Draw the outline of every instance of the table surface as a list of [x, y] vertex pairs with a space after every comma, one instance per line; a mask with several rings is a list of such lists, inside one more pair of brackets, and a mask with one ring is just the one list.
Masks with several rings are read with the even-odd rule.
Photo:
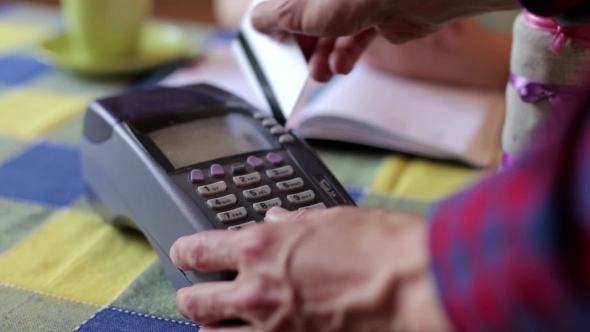
[[[84, 109], [91, 99], [117, 92], [132, 83], [127, 81], [98, 81], [72, 75], [36, 60], [35, 47], [40, 40], [61, 29], [62, 24], [55, 8], [17, 4], [0, 6], [0, 331], [193, 331], [199, 329], [197, 325], [182, 318], [175, 309], [175, 292], [167, 280], [153, 250], [141, 235], [116, 229], [103, 223], [87, 203], [79, 166], [79, 143]], [[482, 172], [454, 164], [444, 163], [376, 150], [347, 147], [336, 145], [329, 147], [315, 145], [319, 154], [359, 204], [364, 207], [398, 209], [424, 213], [432, 203], [458, 190], [482, 175]], [[206, 27], [184, 25], [197, 46], [217, 35]]]

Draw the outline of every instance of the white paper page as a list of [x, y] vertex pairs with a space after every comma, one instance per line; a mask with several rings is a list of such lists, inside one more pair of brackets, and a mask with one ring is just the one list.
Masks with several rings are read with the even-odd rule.
[[[281, 41], [272, 38], [255, 30], [251, 21], [251, 11], [257, 5], [267, 0], [253, 0], [249, 9], [245, 16], [241, 25], [241, 31], [248, 43], [276, 97], [285, 119], [289, 119], [299, 100], [299, 98], [309, 79], [310, 73], [304, 54], [296, 40], [293, 36], [289, 36]], [[246, 64], [244, 54], [239, 52], [235, 55], [241, 59], [240, 64]], [[252, 82], [256, 90], [260, 90], [260, 83], [257, 81]], [[244, 71], [252, 71], [251, 66], [243, 66]], [[239, 48], [240, 46], [239, 41], [234, 41], [233, 46]], [[250, 74], [248, 78], [255, 77]]]
[[190, 68], [184, 68], [175, 72], [162, 81], [159, 85], [172, 87], [202, 83], [206, 83], [217, 87], [232, 93], [248, 102], [253, 106], [260, 108], [264, 105], [264, 101], [257, 97], [249, 83], [242, 72], [228, 44], [222, 44], [216, 46], [207, 52], [205, 56]]
[[349, 76], [342, 77], [324, 87], [320, 94], [316, 96], [302, 112], [298, 112], [288, 127], [297, 127], [306, 120], [318, 116], [329, 116], [342, 117], [369, 124], [413, 142], [460, 155], [466, 154], [487, 117], [488, 112], [493, 110], [493, 105], [497, 105], [497, 95], [456, 88], [433, 85], [397, 77], [370, 69], [365, 64], [359, 64]]

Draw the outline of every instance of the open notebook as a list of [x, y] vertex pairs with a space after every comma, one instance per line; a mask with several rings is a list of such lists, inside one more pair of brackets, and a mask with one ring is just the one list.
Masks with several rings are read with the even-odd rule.
[[[328, 84], [309, 83], [297, 107], [288, 119], [287, 127], [295, 129], [303, 138], [342, 141], [435, 158], [458, 160], [479, 167], [486, 167], [493, 163], [497, 154], [503, 122], [505, 106], [504, 97], [502, 93], [486, 92], [438, 85], [402, 78], [376, 71], [361, 63], [347, 76], [338, 77]], [[228, 45], [220, 45], [213, 49], [199, 61], [174, 73], [160, 83], [166, 86], [175, 86], [199, 83], [208, 83], [220, 87], [241, 97], [255, 106], [265, 108], [265, 104], [246, 79]]]

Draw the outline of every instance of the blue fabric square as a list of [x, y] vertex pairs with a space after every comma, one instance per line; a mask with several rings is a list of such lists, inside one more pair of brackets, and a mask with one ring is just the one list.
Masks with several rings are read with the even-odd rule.
[[0, 83], [11, 85], [20, 85], [28, 83], [51, 69], [51, 67], [36, 60], [30, 56], [19, 54], [12, 54], [6, 56], [0, 57]]
[[79, 151], [76, 149], [58, 145], [44, 143], [35, 146], [5, 164], [0, 164], [0, 195], [11, 199], [29, 201], [51, 206], [60, 207], [66, 206], [71, 204], [82, 196], [84, 192], [84, 188], [79, 161]]
[[363, 202], [367, 195], [367, 190], [363, 189], [365, 188], [349, 186], [345, 186], [345, 190], [346, 189], [348, 193], [357, 205], [359, 205]]
[[146, 315], [114, 308], [108, 308], [96, 314], [96, 316], [81, 326], [78, 331], [87, 332], [97, 331], [126, 332], [168, 332], [196, 332], [200, 328], [194, 324], [182, 323]]
[[15, 7], [14, 3], [0, 3], [0, 16], [7, 14], [8, 14], [11, 9]]

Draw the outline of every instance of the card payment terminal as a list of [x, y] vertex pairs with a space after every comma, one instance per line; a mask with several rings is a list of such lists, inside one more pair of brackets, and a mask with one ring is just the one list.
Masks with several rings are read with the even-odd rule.
[[274, 118], [259, 112], [238, 97], [209, 85], [193, 85], [174, 88], [159, 87], [128, 92], [122, 95], [96, 101], [91, 104], [86, 113], [81, 161], [89, 198], [95, 208], [107, 222], [116, 226], [136, 228], [142, 232], [156, 251], [171, 283], [177, 290], [204, 281], [229, 280], [235, 276], [231, 273], [202, 273], [182, 271], [174, 266], [169, 257], [169, 249], [178, 238], [206, 230], [218, 229], [236, 231], [263, 221], [265, 213], [272, 207], [279, 206], [291, 210], [314, 208], [327, 208], [339, 205], [354, 205], [353, 200], [308, 145], [293, 132], [287, 132]]

